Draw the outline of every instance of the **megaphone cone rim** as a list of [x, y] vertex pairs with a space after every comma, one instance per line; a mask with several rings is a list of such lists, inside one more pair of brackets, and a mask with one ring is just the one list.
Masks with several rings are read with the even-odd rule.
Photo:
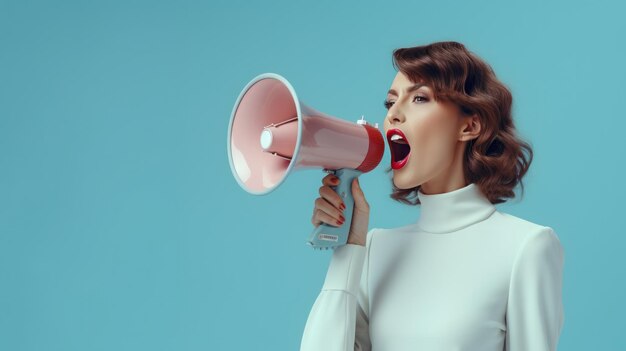
[[[244, 190], [253, 195], [265, 195], [270, 193], [280, 186], [285, 180], [296, 164], [300, 149], [301, 135], [303, 126], [302, 125], [302, 118], [300, 102], [294, 89], [287, 79], [277, 73], [267, 72], [254, 77], [241, 91], [233, 107], [230, 118], [229, 125], [227, 132], [227, 150], [231, 172], [238, 183]], [[231, 140], [232, 128], [236, 112], [241, 101], [251, 87], [259, 81], [268, 78], [278, 80], [286, 86], [290, 93], [294, 101], [297, 113], [297, 119], [298, 127], [296, 145], [290, 164], [279, 181], [271, 187], [262, 191], [255, 191], [250, 189], [242, 182], [237, 173], [232, 159]]]

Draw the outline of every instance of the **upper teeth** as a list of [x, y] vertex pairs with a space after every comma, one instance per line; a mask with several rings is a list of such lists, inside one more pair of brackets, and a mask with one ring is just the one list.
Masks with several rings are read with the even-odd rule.
[[395, 134], [391, 136], [390, 140], [392, 141], [401, 140], [403, 139], [401, 135], [397, 134]]

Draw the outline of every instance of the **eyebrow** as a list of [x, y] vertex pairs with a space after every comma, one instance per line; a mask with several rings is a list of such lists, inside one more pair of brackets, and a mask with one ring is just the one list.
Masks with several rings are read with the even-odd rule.
[[[423, 86], [425, 86], [427, 85], [422, 83], [418, 83], [406, 89], [406, 93], [410, 93], [418, 89]], [[395, 96], [399, 96], [398, 95], [396, 91], [397, 90], [391, 89], [387, 93]]]

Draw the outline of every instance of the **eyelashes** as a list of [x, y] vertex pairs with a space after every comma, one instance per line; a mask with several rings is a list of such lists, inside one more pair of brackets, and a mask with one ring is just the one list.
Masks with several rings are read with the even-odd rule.
[[[389, 110], [393, 105], [395, 102], [385, 99], [383, 103], [385, 109]], [[412, 101], [415, 101], [417, 97], [423, 99], [422, 102], [426, 102], [429, 100], [425, 97], [420, 95], [415, 95]]]

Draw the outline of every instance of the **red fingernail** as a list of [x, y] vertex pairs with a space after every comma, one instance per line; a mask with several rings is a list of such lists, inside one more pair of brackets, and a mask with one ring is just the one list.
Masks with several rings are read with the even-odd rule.
[[341, 225], [345, 222], [341, 221], [338, 221], [336, 223], [339, 225]]
[[343, 202], [340, 206], [341, 211], [342, 210], [345, 210], [346, 207], [344, 203]]
[[345, 221], [345, 219], [341, 214], [340, 216], [340, 221], [343, 222]]

